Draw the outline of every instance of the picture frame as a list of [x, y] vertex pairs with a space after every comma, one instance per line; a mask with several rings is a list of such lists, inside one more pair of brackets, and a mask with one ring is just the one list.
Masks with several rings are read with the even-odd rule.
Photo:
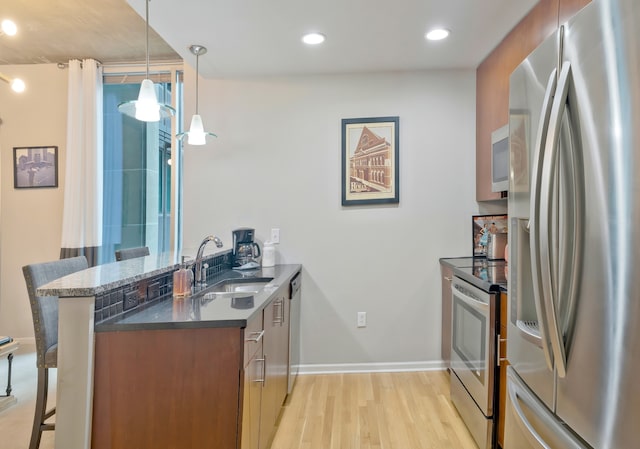
[[504, 233], [508, 232], [508, 215], [505, 214], [497, 215], [472, 215], [472, 251], [473, 257], [487, 257], [487, 243], [489, 233]]
[[341, 180], [342, 206], [384, 204], [399, 203], [399, 116], [394, 116], [382, 117], [356, 118], [342, 119], [341, 174]]
[[58, 146], [32, 146], [28, 147], [13, 147], [14, 176], [14, 189], [20, 189], [43, 188], [54, 188], [58, 187]]

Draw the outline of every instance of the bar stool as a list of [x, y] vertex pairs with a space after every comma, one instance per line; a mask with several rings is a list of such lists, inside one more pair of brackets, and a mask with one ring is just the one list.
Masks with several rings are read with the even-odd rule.
[[38, 449], [43, 431], [55, 430], [55, 423], [46, 423], [45, 421], [55, 414], [55, 407], [47, 411], [48, 382], [49, 368], [57, 368], [58, 316], [58, 297], [53, 296], [41, 297], [36, 295], [36, 289], [56, 279], [88, 268], [87, 259], [83, 256], [23, 266], [23, 272], [25, 279], [31, 307], [35, 334], [38, 375], [36, 405], [30, 445], [29, 449]]
[[13, 353], [19, 348], [19, 343], [11, 338], [9, 337], [0, 337], [0, 359], [7, 356], [8, 364], [7, 386], [5, 391], [6, 395], [0, 395], [0, 412], [17, 402], [16, 398], [11, 394], [12, 390], [11, 382]]

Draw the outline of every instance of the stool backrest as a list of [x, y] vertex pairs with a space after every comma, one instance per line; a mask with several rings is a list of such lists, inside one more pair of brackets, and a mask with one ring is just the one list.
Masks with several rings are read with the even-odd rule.
[[131, 248], [123, 249], [115, 251], [116, 262], [118, 261], [147, 256], [150, 254], [148, 247], [137, 247], [135, 248]]
[[23, 272], [25, 279], [32, 312], [36, 343], [37, 363], [38, 368], [46, 367], [44, 357], [47, 350], [58, 343], [58, 296], [36, 296], [36, 290], [40, 287], [59, 278], [88, 268], [88, 263], [85, 255], [48, 262], [28, 265], [23, 267]]

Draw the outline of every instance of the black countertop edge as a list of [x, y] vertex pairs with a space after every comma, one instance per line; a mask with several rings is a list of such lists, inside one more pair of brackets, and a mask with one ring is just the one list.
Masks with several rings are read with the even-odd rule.
[[496, 292], [507, 291], [507, 286], [502, 284], [497, 284], [486, 281], [479, 278], [470, 274], [453, 267], [454, 275], [485, 291], [492, 292]]
[[[95, 333], [104, 332], [125, 332], [145, 330], [159, 330], [182, 329], [222, 328], [232, 327], [241, 328], [245, 328], [252, 317], [251, 316], [246, 319], [226, 320], [189, 321], [149, 323], [133, 325], [113, 324], [102, 323], [96, 326]], [[173, 301], [170, 299], [166, 299], [162, 301]]]
[[[175, 299], [171, 296], [163, 299], [145, 304], [114, 318], [95, 324], [94, 332], [104, 332], [171, 329], [184, 329], [226, 327], [246, 327], [248, 322], [264, 309], [277, 293], [288, 287], [289, 283], [302, 268], [301, 264], [288, 264], [242, 272], [235, 270], [226, 270], [207, 279], [207, 288], [197, 288], [191, 296], [183, 299]], [[217, 284], [231, 280], [257, 281], [265, 278], [271, 278], [267, 288], [254, 296], [254, 306], [246, 309], [236, 309], [231, 306], [227, 307], [225, 302], [231, 298], [221, 298], [208, 301], [201, 301], [202, 296]], [[176, 301], [183, 301], [187, 307], [195, 306], [206, 315], [215, 315], [215, 318], [206, 318], [187, 316], [176, 317], [173, 312]]]
[[439, 262], [452, 268], [464, 266], [469, 266], [467, 267], [473, 266], [473, 262], [474, 258], [467, 256], [463, 256], [459, 257], [444, 257], [439, 259]]
[[508, 288], [506, 283], [495, 283], [481, 279], [466, 271], [464, 271], [464, 268], [473, 268], [476, 263], [485, 263], [493, 265], [503, 265], [507, 263], [503, 260], [488, 260], [483, 257], [476, 257], [464, 256], [462, 257], [444, 257], [439, 259], [439, 262], [453, 269], [453, 273], [458, 277], [485, 291], [492, 292], [507, 292]]

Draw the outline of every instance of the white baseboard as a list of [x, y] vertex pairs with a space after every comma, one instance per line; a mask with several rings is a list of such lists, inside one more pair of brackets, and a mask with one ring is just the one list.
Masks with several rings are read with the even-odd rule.
[[19, 343], [21, 347], [33, 347], [35, 351], [35, 337], [17, 337], [13, 339]]
[[441, 361], [400, 362], [376, 363], [359, 363], [337, 364], [312, 364], [300, 365], [300, 369], [299, 373], [302, 375], [311, 374], [357, 373], [388, 372], [434, 371], [446, 369], [445, 363]]

